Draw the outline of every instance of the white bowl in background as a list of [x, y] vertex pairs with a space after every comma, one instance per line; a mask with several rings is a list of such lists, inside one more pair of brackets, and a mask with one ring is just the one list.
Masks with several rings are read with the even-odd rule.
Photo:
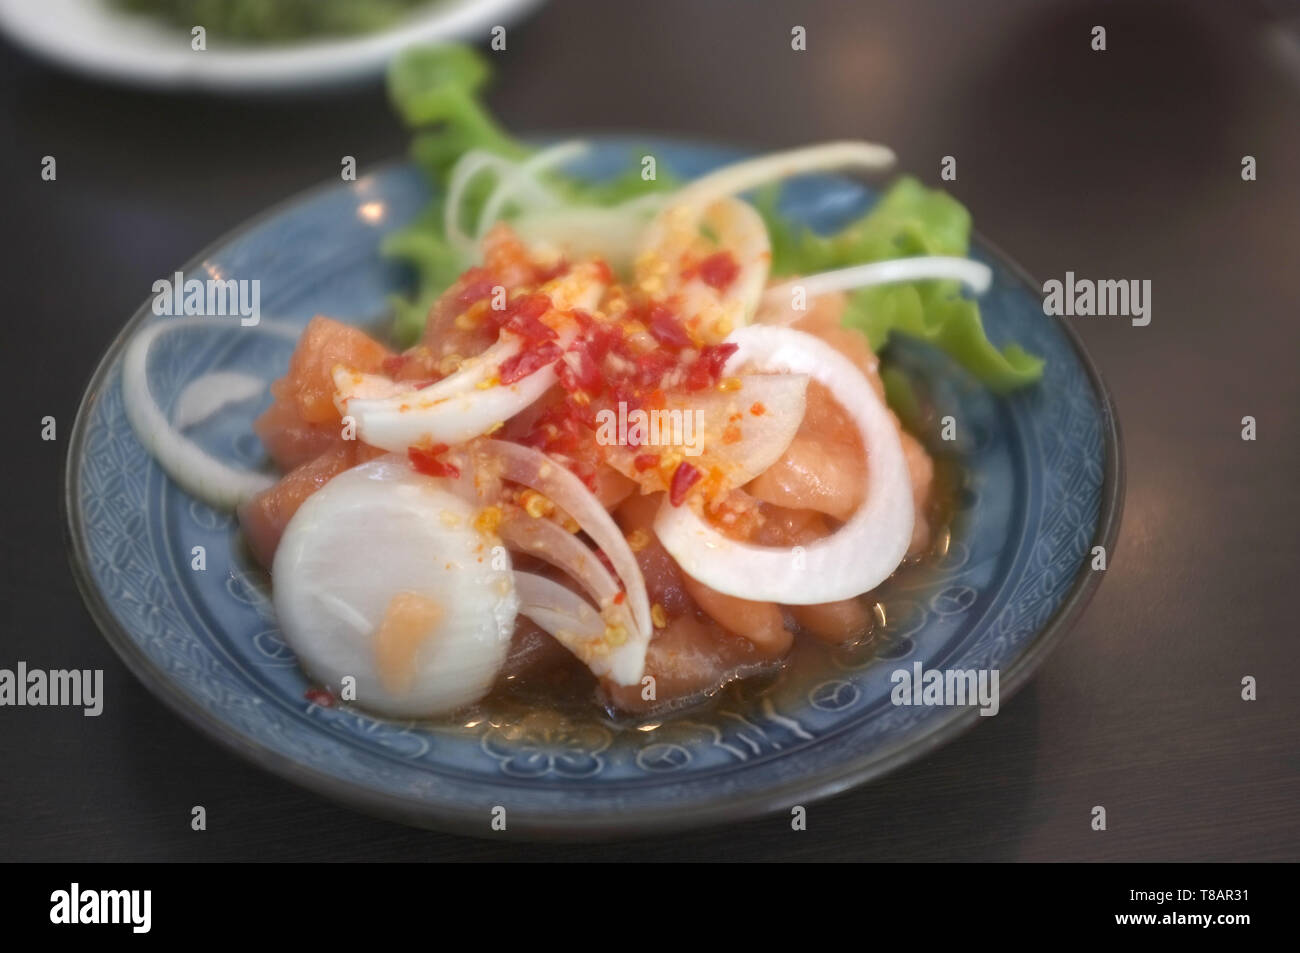
[[204, 51], [192, 50], [190, 32], [149, 16], [123, 12], [107, 0], [0, 0], [0, 28], [13, 42], [40, 57], [87, 76], [160, 89], [244, 92], [298, 89], [351, 82], [377, 76], [398, 51], [412, 44], [459, 40], [489, 40], [492, 27], [512, 22], [542, 0], [434, 0], [427, 9], [415, 10], [389, 28], [375, 33], [260, 45], [229, 43], [209, 33]]

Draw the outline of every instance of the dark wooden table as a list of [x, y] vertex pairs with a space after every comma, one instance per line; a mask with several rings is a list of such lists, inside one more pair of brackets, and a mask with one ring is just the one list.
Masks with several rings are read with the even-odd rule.
[[[717, 858], [740, 859], [1103, 860], [1300, 859], [1300, 734], [1296, 479], [1300, 472], [1297, 230], [1300, 219], [1300, 44], [1284, 3], [897, 2], [816, 3], [560, 0], [511, 31], [491, 102], [515, 130], [649, 130], [775, 146], [850, 135], [892, 143], [906, 167], [937, 183], [941, 156], [958, 157], [955, 193], [972, 209], [979, 229], [1036, 274], [1151, 279], [1154, 310], [1149, 328], [1109, 319], [1076, 319], [1121, 408], [1129, 488], [1120, 542], [1100, 591], [1074, 632], [1000, 716], [886, 780], [811, 807], [808, 831], [794, 834], [783, 816], [722, 829], [622, 844], [545, 846], [423, 833], [353, 813], [251, 768], [179, 722], [126, 672], [85, 613], [68, 570], [59, 509], [63, 457], [77, 402], [97, 358], [155, 280], [252, 213], [336, 174], [344, 153], [369, 164], [401, 153], [406, 143], [377, 86], [289, 99], [182, 98], [86, 84], [0, 46], [0, 248], [5, 422], [1, 666], [104, 668], [107, 702], [99, 719], [60, 709], [0, 709], [0, 859], [214, 860]], [[39, 419], [55, 414], [61, 440], [40, 441]], [[210, 829], [190, 831], [190, 807], [206, 805]], [[58, 182], [40, 181], [40, 158], [57, 156]], [[807, 27], [808, 52], [790, 51], [790, 28]], [[1258, 417], [1258, 441], [1240, 440], [1242, 416]], [[1089, 49], [1092, 25], [1107, 27], [1107, 52]], [[1242, 156], [1258, 158], [1258, 182], [1241, 181]], [[1258, 678], [1258, 701], [1240, 700], [1242, 676]], [[1092, 806], [1107, 807], [1108, 831], [1089, 829]]]

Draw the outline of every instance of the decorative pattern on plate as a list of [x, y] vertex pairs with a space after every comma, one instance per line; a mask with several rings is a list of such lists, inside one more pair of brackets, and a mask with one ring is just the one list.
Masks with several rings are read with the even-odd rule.
[[501, 771], [514, 777], [527, 778], [541, 778], [549, 775], [565, 779], [589, 778], [600, 773], [604, 765], [601, 756], [613, 740], [609, 731], [595, 724], [575, 724], [562, 716], [551, 713], [538, 713], [524, 718], [520, 724], [504, 728], [492, 727], [482, 736], [481, 749], [499, 762]]

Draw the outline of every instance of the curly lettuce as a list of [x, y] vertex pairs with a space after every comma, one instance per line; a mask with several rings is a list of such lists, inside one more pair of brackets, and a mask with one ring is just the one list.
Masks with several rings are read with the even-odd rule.
[[[808, 274], [882, 260], [919, 255], [967, 255], [972, 223], [968, 211], [951, 196], [906, 177], [899, 179], [868, 213], [832, 235], [822, 235], [790, 221], [777, 210], [777, 190], [768, 190], [757, 201], [772, 239], [772, 275]], [[517, 162], [536, 150], [505, 132], [479, 98], [491, 72], [481, 54], [464, 46], [410, 48], [395, 59], [388, 74], [388, 93], [396, 111], [414, 132], [410, 155], [433, 183], [435, 196], [443, 195], [452, 168], [464, 153], [477, 148]], [[957, 282], [925, 281], [872, 287], [851, 293], [843, 321], [863, 332], [874, 349], [880, 350], [895, 332], [923, 339], [945, 351], [992, 389], [1002, 393], [1041, 379], [1044, 361], [1012, 343], [1000, 349], [987, 339], [976, 302], [961, 295]], [[429, 308], [466, 267], [444, 233], [442, 199], [436, 196], [415, 221], [388, 237], [382, 251], [411, 265], [417, 278], [414, 296], [395, 300], [395, 336], [402, 346], [419, 339]], [[669, 175], [647, 182], [632, 168], [626, 175], [595, 183], [551, 173], [545, 178], [560, 195], [573, 204], [609, 206], [677, 184]], [[483, 176], [464, 202], [472, 217], [487, 198], [492, 182]]]
[[[920, 255], [967, 256], [972, 218], [960, 203], [942, 191], [928, 189], [910, 176], [897, 180], [870, 211], [835, 234], [822, 235], [790, 222], [777, 211], [777, 191], [769, 189], [758, 202], [771, 236], [774, 275], [808, 274], [883, 260]], [[995, 392], [1006, 392], [1040, 380], [1045, 362], [1013, 343], [999, 349], [986, 338], [977, 302], [962, 296], [958, 283], [950, 281], [926, 281], [869, 287], [850, 294], [843, 322], [862, 331], [875, 351], [881, 349], [895, 332], [919, 338], [938, 346]]]

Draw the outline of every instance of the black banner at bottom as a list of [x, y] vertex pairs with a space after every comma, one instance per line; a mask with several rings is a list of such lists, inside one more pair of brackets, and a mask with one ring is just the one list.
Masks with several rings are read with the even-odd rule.
[[1290, 919], [1280, 911], [1293, 871], [1282, 865], [879, 865], [868, 871], [828, 870], [816, 875], [751, 866], [722, 876], [668, 869], [600, 871], [573, 866], [560, 873], [527, 868], [453, 872], [412, 865], [56, 865], [11, 868], [0, 911], [5, 928], [62, 932], [83, 940], [114, 936], [129, 942], [150, 937], [260, 940], [278, 938], [373, 939], [389, 930], [440, 926], [455, 918], [463, 924], [511, 922], [520, 926], [531, 913], [547, 915], [551, 923], [582, 910], [582, 927], [597, 924], [652, 937], [681, 930], [686, 922], [672, 912], [676, 902], [692, 909], [688, 921], [702, 914], [702, 891], [726, 930], [745, 923], [747, 910], [759, 927], [773, 918], [869, 918], [870, 928], [941, 940], [1009, 929], [1049, 929], [1071, 936], [1139, 934], [1184, 939], [1195, 933], [1226, 941], [1261, 927], [1278, 927]]

